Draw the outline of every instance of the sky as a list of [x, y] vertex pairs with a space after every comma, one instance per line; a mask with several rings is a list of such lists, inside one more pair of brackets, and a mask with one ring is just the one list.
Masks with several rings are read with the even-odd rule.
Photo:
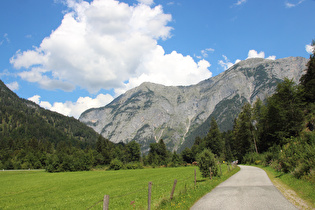
[[0, 0], [0, 79], [20, 97], [31, 100], [47, 109], [78, 118], [82, 112], [88, 109], [105, 106], [120, 95], [144, 82], [151, 82], [166, 85], [192, 85], [221, 73], [239, 61], [256, 57], [275, 60], [291, 56], [309, 57], [312, 50], [311, 43], [315, 36], [314, 0], [182, 0], [30, 0]]

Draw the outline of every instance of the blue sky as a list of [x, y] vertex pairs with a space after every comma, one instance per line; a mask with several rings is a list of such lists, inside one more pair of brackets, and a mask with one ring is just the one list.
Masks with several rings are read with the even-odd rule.
[[266, 0], [262, 1], [252, 0], [173, 0], [91, 0], [87, 1], [65, 0], [2, 0], [0, 10], [0, 79], [22, 98], [30, 99], [45, 108], [78, 118], [81, 112], [89, 108], [104, 106], [120, 94], [147, 81], [168, 85], [190, 85], [219, 74], [241, 60], [254, 57], [260, 57], [268, 59], [277, 59], [292, 56], [300, 56], [308, 58], [311, 51], [310, 44], [315, 37], [315, 19], [313, 13], [315, 6], [315, 0]]

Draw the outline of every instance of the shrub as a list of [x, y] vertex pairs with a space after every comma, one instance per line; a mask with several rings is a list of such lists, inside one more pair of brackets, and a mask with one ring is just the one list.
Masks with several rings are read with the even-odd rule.
[[282, 167], [278, 160], [272, 160], [269, 165], [271, 165], [269, 166], [275, 170], [275, 171], [280, 172], [281, 172]]
[[123, 163], [118, 159], [113, 159], [110, 163], [109, 169], [112, 170], [119, 170], [123, 168]]
[[247, 164], [254, 164], [256, 165], [261, 164], [264, 160], [263, 155], [258, 154], [255, 152], [251, 153], [247, 153], [243, 158], [243, 162]]
[[129, 162], [131, 163], [127, 163], [126, 166], [127, 169], [143, 169], [143, 165], [139, 162]]
[[274, 154], [271, 152], [265, 152], [264, 155], [264, 163], [263, 161], [264, 165], [265, 166], [269, 165], [272, 161], [273, 159], [274, 161]]
[[203, 177], [209, 177], [210, 175], [209, 167], [210, 168], [211, 166], [211, 171], [212, 171], [214, 176], [216, 176], [218, 173], [218, 167], [216, 163], [216, 160], [213, 153], [210, 150], [206, 149], [204, 151], [197, 155], [197, 160], [199, 169], [202, 174]]

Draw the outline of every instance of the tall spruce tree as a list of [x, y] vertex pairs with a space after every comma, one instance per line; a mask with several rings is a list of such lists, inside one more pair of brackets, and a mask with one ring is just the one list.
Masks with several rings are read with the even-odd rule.
[[315, 101], [315, 41], [313, 40], [312, 44], [313, 48], [313, 52], [310, 56], [310, 59], [307, 65], [307, 69], [305, 74], [300, 78], [300, 83], [302, 86], [304, 90], [304, 98], [306, 102], [314, 103]]
[[234, 151], [236, 152], [235, 157], [237, 157], [241, 162], [244, 155], [249, 152], [254, 152], [253, 134], [252, 131], [253, 130], [252, 125], [251, 118], [251, 105], [247, 102], [243, 107], [241, 112], [238, 116], [235, 122], [233, 133], [233, 141]]
[[210, 128], [208, 133], [206, 137], [206, 147], [210, 149], [213, 153], [219, 156], [221, 156], [223, 153], [224, 149], [224, 145], [221, 133], [218, 126], [216, 121], [215, 118], [212, 118], [210, 124]]
[[305, 103], [303, 103], [301, 95], [303, 95], [300, 86], [296, 85], [292, 80], [286, 78], [283, 82], [278, 84], [276, 90], [275, 94], [267, 99], [267, 107], [263, 122], [263, 129], [261, 139], [266, 144], [267, 148], [275, 144], [281, 146], [285, 144], [287, 138], [298, 136], [303, 127], [303, 111]]

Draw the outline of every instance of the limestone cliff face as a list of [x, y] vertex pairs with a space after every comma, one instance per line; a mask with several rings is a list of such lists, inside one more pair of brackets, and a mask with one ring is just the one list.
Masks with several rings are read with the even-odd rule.
[[[283, 59], [273, 60], [253, 58], [242, 61], [219, 75], [191, 86], [166, 86], [150, 83], [144, 83], [138, 87], [130, 90], [117, 98], [111, 103], [104, 107], [87, 110], [80, 116], [79, 120], [90, 126], [99, 133], [113, 142], [128, 142], [134, 139], [141, 144], [143, 152], [147, 152], [149, 148], [150, 143], [163, 139], [170, 150], [176, 150], [185, 144], [185, 140], [200, 126], [204, 124], [211, 114], [216, 113], [217, 121], [222, 130], [232, 129], [234, 119], [244, 102], [254, 102], [257, 96], [262, 99], [274, 92], [276, 85], [286, 77], [297, 82], [306, 68], [307, 59], [299, 57], [291, 57]], [[231, 109], [236, 111], [231, 113]]]

